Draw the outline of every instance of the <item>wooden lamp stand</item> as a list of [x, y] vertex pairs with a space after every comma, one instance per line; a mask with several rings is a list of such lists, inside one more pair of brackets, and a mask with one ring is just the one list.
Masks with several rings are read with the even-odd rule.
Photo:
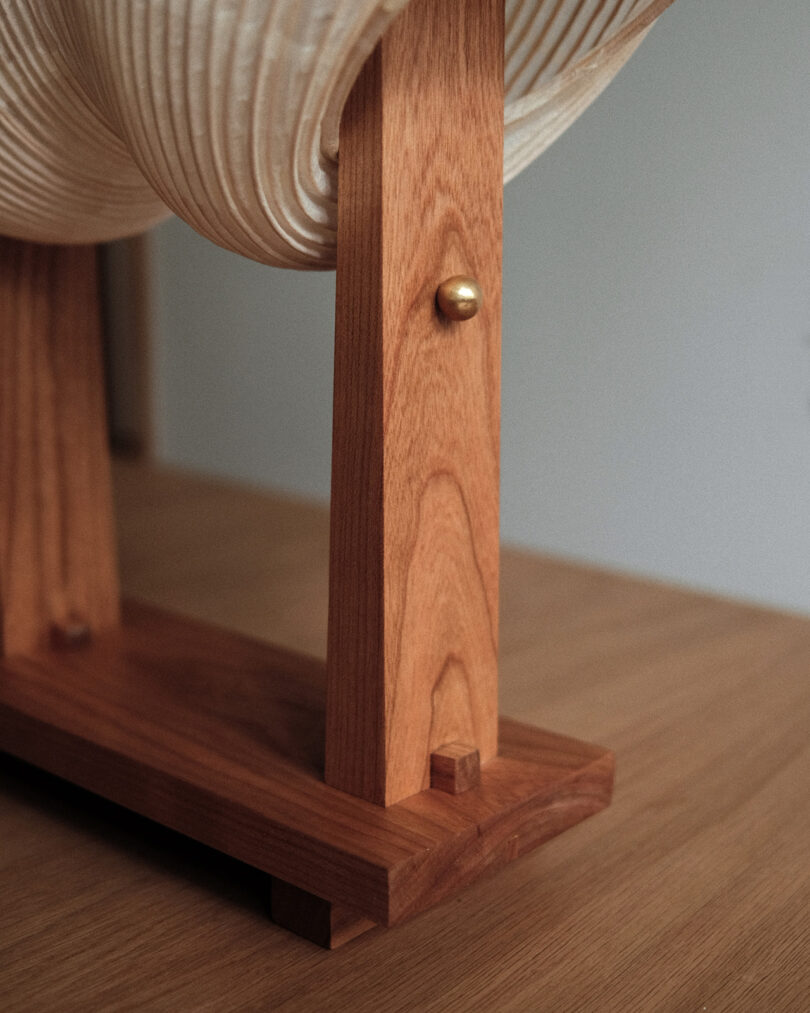
[[[327, 665], [142, 605], [126, 604], [119, 615], [93, 248], [47, 247], [3, 239], [0, 253], [0, 748], [266, 871], [271, 877], [274, 920], [327, 946], [336, 946], [375, 924], [395, 925], [607, 805], [614, 775], [611, 752], [497, 717], [499, 408], [503, 83], [503, 0], [465, 0], [453, 5], [414, 0], [386, 34], [352, 90], [341, 126], [329, 626]], [[451, 320], [436, 308], [438, 284], [459, 274], [479, 281], [484, 303], [472, 319]]]

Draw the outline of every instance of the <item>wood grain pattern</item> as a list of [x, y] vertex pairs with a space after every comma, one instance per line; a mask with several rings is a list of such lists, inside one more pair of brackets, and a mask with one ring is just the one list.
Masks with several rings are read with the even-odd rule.
[[[505, 549], [502, 554], [501, 705], [512, 716], [614, 744], [618, 755], [617, 790], [610, 808], [427, 913], [327, 954], [267, 922], [265, 876], [0, 754], [0, 1001], [5, 1013], [128, 1009], [368, 1013], [399, 1009], [433, 1013], [600, 1013], [636, 1010], [793, 1013], [810, 1007], [810, 971], [805, 954], [810, 925], [810, 807], [804, 803], [810, 772], [809, 620]], [[251, 635], [322, 655], [326, 644], [328, 514], [318, 507], [188, 475], [118, 466], [117, 476], [122, 581], [127, 592], [232, 625]]]
[[[448, 741], [463, 740], [477, 747], [484, 763], [497, 752], [498, 523], [503, 102], [503, 6], [500, 0], [463, 0], [451, 18], [438, 0], [414, 0], [393, 24], [362, 73], [345, 109], [341, 132], [332, 501], [332, 534], [326, 776], [328, 783], [380, 804], [392, 804], [429, 786], [429, 752]], [[445, 277], [458, 274], [476, 276], [484, 292], [484, 307], [473, 320], [454, 324], [439, 316], [434, 291]]]
[[322, 780], [324, 664], [148, 607], [128, 605], [122, 628], [100, 636], [80, 651], [32, 655], [0, 663], [0, 747], [320, 897], [383, 924], [392, 925], [467, 886], [486, 871], [507, 863], [609, 804], [614, 760], [608, 750], [503, 720], [501, 754], [487, 765], [479, 787], [456, 797], [428, 791], [385, 809], [325, 785]]
[[105, 415], [95, 248], [47, 247], [0, 238], [0, 654], [11, 655], [44, 646], [52, 639], [71, 642], [82, 629], [101, 630], [114, 626], [119, 614]]

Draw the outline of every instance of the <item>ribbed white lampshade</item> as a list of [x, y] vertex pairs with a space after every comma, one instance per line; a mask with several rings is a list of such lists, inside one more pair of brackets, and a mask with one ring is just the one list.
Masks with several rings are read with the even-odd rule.
[[[335, 248], [337, 139], [341, 107], [364, 61], [388, 25], [409, 0], [2, 0], [0, 7], [0, 233], [43, 242], [91, 242], [140, 232], [172, 211], [217, 244], [258, 261], [293, 268], [333, 267]], [[584, 110], [623, 65], [669, 0], [506, 0], [505, 180], [511, 178], [536, 157]]]

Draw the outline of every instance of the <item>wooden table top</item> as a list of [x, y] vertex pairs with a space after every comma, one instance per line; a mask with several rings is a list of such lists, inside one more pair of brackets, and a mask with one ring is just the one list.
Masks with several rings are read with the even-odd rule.
[[[439, 907], [391, 930], [376, 930], [329, 954], [270, 923], [260, 874], [5, 756], [0, 758], [0, 1003], [3, 1011], [92, 1010], [533, 1011], [805, 1011], [810, 1003], [810, 620], [507, 550], [503, 554], [500, 710], [509, 715], [615, 748], [619, 759], [613, 806]], [[328, 528], [325, 510], [220, 483], [122, 465], [117, 470], [122, 574], [125, 592], [313, 654], [325, 650]]]

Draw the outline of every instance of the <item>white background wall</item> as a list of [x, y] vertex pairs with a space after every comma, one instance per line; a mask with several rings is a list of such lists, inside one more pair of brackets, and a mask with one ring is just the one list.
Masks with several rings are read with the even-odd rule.
[[[810, 612], [810, 6], [803, 0], [677, 0], [611, 87], [551, 150], [506, 189], [505, 232], [502, 535], [509, 542]], [[175, 220], [156, 235], [158, 451], [168, 461], [325, 500], [329, 490], [333, 276], [266, 269], [217, 249]]]

